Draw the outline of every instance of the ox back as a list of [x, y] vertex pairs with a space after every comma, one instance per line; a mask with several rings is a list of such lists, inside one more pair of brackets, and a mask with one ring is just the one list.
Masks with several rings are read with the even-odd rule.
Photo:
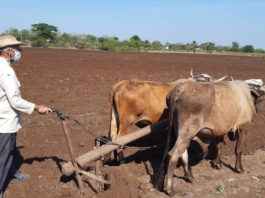
[[214, 135], [221, 136], [225, 133], [232, 130], [236, 130], [238, 127], [250, 122], [255, 114], [255, 107], [247, 84], [243, 81], [224, 81], [216, 83], [200, 83], [192, 81], [178, 84], [172, 91], [170, 102], [171, 102], [169, 109], [176, 108], [178, 113], [178, 123], [193, 123], [197, 129], [208, 128], [215, 132]]

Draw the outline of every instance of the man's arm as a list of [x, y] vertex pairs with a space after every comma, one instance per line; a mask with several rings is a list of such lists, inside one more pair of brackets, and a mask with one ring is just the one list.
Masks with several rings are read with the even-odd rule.
[[10, 74], [6, 73], [1, 75], [1, 82], [0, 82], [2, 87], [5, 91], [7, 98], [12, 108], [13, 108], [21, 112], [28, 113], [26, 114], [30, 114], [34, 111], [32, 110], [36, 110], [40, 113], [46, 113], [51, 112], [53, 111], [49, 108], [45, 106], [41, 105], [37, 105], [26, 100], [22, 99], [17, 83], [13, 76]]

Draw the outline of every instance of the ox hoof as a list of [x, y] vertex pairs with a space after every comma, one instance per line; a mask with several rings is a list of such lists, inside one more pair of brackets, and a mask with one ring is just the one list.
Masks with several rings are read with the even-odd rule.
[[186, 182], [192, 183], [194, 179], [193, 176], [185, 176], [184, 179]]
[[236, 167], [235, 171], [240, 174], [243, 174], [245, 171], [242, 169], [237, 169]]
[[169, 196], [170, 196], [170, 197], [175, 195], [175, 191], [174, 190], [173, 185], [167, 186], [169, 185], [164, 184], [164, 189], [163, 189], [165, 193]]
[[212, 162], [211, 164], [212, 168], [219, 170], [221, 169], [221, 164], [217, 164]]
[[170, 192], [165, 191], [166, 194], [170, 197], [174, 196], [175, 195], [182, 196], [180, 197], [184, 196], [188, 196], [187, 195], [184, 191], [180, 190], [176, 190], [172, 189], [171, 190]]
[[176, 193], [173, 188], [171, 190], [167, 190], [165, 189], [164, 191], [167, 195], [171, 197], [175, 195]]

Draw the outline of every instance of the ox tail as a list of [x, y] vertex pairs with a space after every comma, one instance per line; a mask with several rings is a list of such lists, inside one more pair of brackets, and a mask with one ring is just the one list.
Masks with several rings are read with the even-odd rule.
[[155, 178], [155, 183], [154, 187], [160, 191], [163, 191], [164, 184], [166, 171], [167, 171], [169, 159], [169, 155], [168, 155], [171, 142], [170, 140], [171, 140], [173, 132], [173, 124], [172, 120], [173, 116], [173, 111], [170, 107], [169, 103], [168, 103], [169, 101], [167, 100], [169, 111], [169, 121], [168, 132], [166, 141], [166, 145], [164, 151], [164, 152], [160, 166], [157, 172], [157, 174]]
[[[123, 81], [122, 81], [113, 85], [110, 90], [109, 95], [110, 114], [110, 125], [108, 134], [108, 138], [109, 140], [113, 140], [117, 137], [118, 131], [119, 119], [117, 110], [116, 106], [115, 97], [118, 87], [120, 86]], [[112, 159], [112, 153], [109, 153], [104, 156], [106, 162]], [[117, 158], [117, 153], [118, 152], [114, 151], [114, 158]]]
[[115, 99], [116, 93], [118, 89], [124, 82], [125, 81], [121, 81], [113, 85], [110, 91], [109, 95], [110, 113], [110, 124], [108, 138], [111, 140], [115, 139], [117, 137], [119, 128], [119, 117], [116, 104], [116, 100]]

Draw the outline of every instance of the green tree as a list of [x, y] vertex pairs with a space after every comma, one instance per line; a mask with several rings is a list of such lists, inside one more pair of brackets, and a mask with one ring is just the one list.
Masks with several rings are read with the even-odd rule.
[[32, 38], [32, 33], [28, 30], [24, 29], [20, 31], [21, 39], [22, 42], [26, 42], [26, 43], [30, 42]]
[[87, 42], [93, 43], [98, 41], [97, 40], [96, 36], [91, 35], [87, 35], [85, 39], [86, 43]]
[[83, 41], [85, 45], [85, 48], [88, 49], [96, 49], [97, 47], [97, 40], [96, 36], [92, 35], [86, 35], [85, 39]]
[[40, 37], [39, 38], [35, 38], [34, 41], [33, 39], [31, 43], [32, 47], [47, 47], [47, 43], [45, 39]]
[[197, 45], [196, 41], [193, 41], [191, 44], [192, 50], [194, 54], [196, 51]]
[[141, 40], [139, 36], [137, 35], [132, 36], [129, 40], [131, 41], [129, 42], [140, 42]]
[[258, 49], [257, 50], [256, 48], [255, 53], [265, 53], [265, 50], [260, 48]]
[[229, 46], [225, 47], [227, 46], [215, 46], [215, 50], [218, 52], [231, 51], [231, 47]]
[[196, 51], [197, 45], [196, 41], [194, 41], [191, 43], [186, 44], [185, 49], [189, 51], [192, 51], [194, 54]]
[[97, 40], [101, 43], [101, 49], [106, 50], [117, 50], [119, 47], [119, 43], [118, 39], [119, 41], [118, 37], [114, 37], [116, 36], [112, 37], [104, 36], [105, 37], [101, 37]]
[[243, 52], [250, 53], [254, 53], [254, 47], [251, 45], [247, 45], [243, 47], [242, 50]]
[[58, 31], [57, 27], [50, 25], [49, 25], [45, 23], [39, 23], [37, 24], [32, 24], [32, 29], [31, 29], [34, 34], [36, 35], [35, 39], [43, 39], [47, 41], [52, 43], [55, 39], [57, 31]]
[[106, 43], [106, 38], [104, 37], [100, 37], [99, 36], [98, 41], [101, 45], [100, 49], [101, 48], [102, 49], [106, 49], [104, 47], [105, 41]]
[[208, 52], [208, 53], [212, 53], [212, 52], [215, 48], [215, 44], [211, 42], [205, 42], [207, 43], [202, 43], [200, 46], [200, 48]]
[[9, 28], [9, 29], [5, 31], [5, 34], [11, 35], [15, 37], [19, 40], [21, 40], [21, 38], [20, 34], [18, 30], [14, 28]]
[[160, 50], [162, 47], [162, 45], [160, 41], [153, 41], [151, 44], [151, 48], [155, 50]]
[[233, 40], [231, 50], [232, 52], [236, 52], [240, 51], [239, 44], [240, 43], [238, 43], [234, 41]]
[[118, 37], [114, 36], [112, 37], [105, 37], [106, 41], [105, 39], [105, 47], [109, 50], [118, 50], [120, 46], [120, 43]]
[[145, 50], [148, 50], [149, 49], [151, 44], [150, 43], [148, 40], [146, 40], [143, 42], [143, 46]]
[[59, 46], [64, 47], [74, 47], [72, 46], [71, 45], [71, 40], [72, 36], [70, 34], [64, 33], [60, 36], [59, 37], [59, 42], [58, 40]]
[[115, 36], [112, 38], [114, 41], [119, 41], [119, 38]]
[[139, 53], [142, 42], [139, 36], [137, 35], [133, 35], [135, 36], [132, 36], [129, 40], [131, 44], [131, 46], [136, 48]]
[[180, 43], [175, 43], [177, 44], [170, 44], [169, 46], [169, 50], [174, 51], [182, 51], [186, 49], [186, 46], [184, 44]]

